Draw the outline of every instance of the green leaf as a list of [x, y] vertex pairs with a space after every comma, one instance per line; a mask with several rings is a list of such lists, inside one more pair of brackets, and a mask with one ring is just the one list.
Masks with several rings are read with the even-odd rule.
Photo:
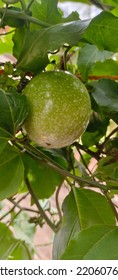
[[118, 83], [117, 83], [114, 81], [107, 79], [102, 79], [97, 82], [94, 82], [93, 85], [93, 91], [92, 95], [96, 102], [101, 108], [102, 110], [106, 115], [107, 116], [111, 118], [115, 121], [118, 122], [118, 95], [117, 97], [118, 89]]
[[65, 199], [62, 206], [63, 214], [62, 226], [58, 233], [55, 235], [53, 245], [53, 259], [59, 259], [61, 255], [64, 251], [70, 240], [74, 237], [75, 233], [80, 231], [80, 221], [79, 221], [77, 205], [76, 205], [74, 196], [72, 190], [70, 193]]
[[117, 0], [102, 0], [102, 3], [107, 5], [111, 7], [115, 6], [114, 7], [116, 6], [117, 8], [117, 3], [118, 5]]
[[28, 109], [29, 109], [28, 106], [26, 96], [19, 94], [15, 92], [5, 92], [4, 90], [0, 89], [0, 138], [8, 138], [10, 135], [11, 133], [11, 136], [14, 136], [17, 130], [21, 126], [29, 112]]
[[13, 260], [31, 259], [29, 251], [27, 245], [23, 242], [19, 240], [14, 238], [12, 233], [11, 231], [5, 224], [1, 223], [0, 224], [0, 260], [10, 259]]
[[102, 225], [96, 225], [84, 230], [83, 230], [78, 234], [71, 240], [64, 253], [61, 257], [61, 259], [72, 260], [117, 260], [118, 258], [118, 252], [117, 248], [118, 240], [118, 227], [114, 226]]
[[90, 21], [86, 20], [85, 21], [77, 20], [79, 21], [75, 21], [68, 23], [58, 24], [45, 29], [43, 31], [39, 30], [36, 30], [31, 33], [29, 33], [26, 39], [25, 44], [25, 45], [22, 50], [19, 58], [17, 64], [17, 68], [20, 68], [24, 70], [32, 71], [36, 72], [42, 69], [44, 69], [48, 62], [47, 54], [49, 51], [53, 51], [60, 48], [62, 46], [66, 43], [70, 45], [70, 46], [77, 45], [81, 38], [83, 33], [88, 25]]
[[[49, 198], [54, 192], [57, 186], [59, 186], [63, 181], [63, 176], [62, 176], [52, 169], [47, 166], [48, 165], [41, 163], [43, 162], [38, 163], [38, 162], [32, 159], [27, 158], [27, 159], [29, 163], [29, 179], [31, 182], [31, 184], [36, 195], [39, 199]], [[66, 168], [67, 167], [67, 163], [61, 155], [60, 156], [55, 154], [53, 154], [53, 149], [52, 152], [45, 152], [48, 156], [52, 158], [55, 162], [59, 163], [60, 165]]]
[[13, 46], [13, 53], [14, 57], [16, 57], [18, 59], [20, 55], [22, 49], [25, 43], [25, 39], [26, 37], [27, 31], [25, 26], [24, 26], [20, 28], [16, 28], [15, 31], [14, 36], [13, 34], [12, 40], [14, 45]]
[[[112, 157], [110, 156], [106, 156], [108, 157], [102, 158], [100, 159], [98, 165], [98, 166], [95, 172], [95, 176], [98, 176], [96, 177], [103, 181], [107, 181], [107, 185], [109, 185], [109, 181], [114, 180], [116, 181], [116, 184], [118, 184], [118, 162], [117, 158], [116, 160]], [[110, 184], [111, 186], [111, 183]]]
[[[118, 50], [118, 43], [117, 39], [118, 29], [118, 18], [108, 12], [101, 12], [100, 14], [93, 19], [85, 32], [83, 36], [83, 37], [87, 42], [92, 44], [97, 45], [98, 48], [104, 49], [110, 51], [117, 52]], [[112, 41], [111, 39], [112, 37]]]
[[0, 154], [0, 200], [7, 198], [15, 194], [20, 186], [23, 180], [24, 176], [24, 167], [22, 161], [21, 154], [14, 148], [10, 145], [8, 144]]
[[103, 62], [96, 62], [96, 63], [91, 70], [91, 74], [96, 76], [100, 75], [99, 76], [105, 75], [103, 76], [108, 76], [106, 75], [113, 77], [111, 76], [116, 75], [117, 77], [118, 73], [118, 61], [112, 60], [113, 59], [109, 59]]
[[54, 24], [61, 23], [62, 21], [62, 16], [57, 6], [58, 2], [57, 0], [35, 0], [31, 8], [32, 14], [32, 16], [38, 19], [43, 21], [54, 25]]
[[53, 254], [53, 258], [55, 259], [59, 259], [62, 253], [74, 237], [76, 233], [80, 231], [80, 229], [88, 228], [89, 227], [96, 224], [102, 224], [115, 225], [115, 220], [114, 215], [109, 204], [107, 200], [104, 196], [99, 193], [90, 190], [84, 189], [76, 189], [75, 187], [74, 192], [71, 192], [65, 200], [63, 206], [63, 212], [64, 212], [62, 228], [60, 230], [56, 235], [54, 241]]
[[0, 154], [2, 152], [7, 145], [7, 141], [8, 143], [7, 139], [1, 139], [0, 137]]
[[11, 261], [16, 260], [31, 260], [32, 258], [31, 259], [31, 254], [28, 247], [25, 243], [26, 242], [19, 241], [18, 243], [8, 258], [8, 260], [13, 260]]
[[104, 136], [107, 130], [107, 128], [109, 124], [109, 119], [107, 118], [103, 115], [95, 111], [93, 111], [93, 113], [91, 115], [90, 121], [88, 126], [86, 130], [82, 136], [82, 142], [84, 146], [88, 147], [92, 147], [94, 145], [98, 144], [100, 139]]
[[78, 12], [74, 11], [68, 16], [69, 17], [63, 18], [63, 22], [68, 22], [75, 21], [80, 19], [79, 16]]
[[91, 69], [97, 61], [102, 62], [111, 57], [113, 54], [112, 52], [104, 51], [100, 51], [96, 46], [87, 44], [82, 48], [81, 49], [79, 55], [78, 64], [80, 71], [84, 80], [86, 81], [88, 77], [88, 75]]
[[[12, 38], [13, 34], [11, 33], [9, 34], [6, 35], [8, 36], [2, 35], [0, 37], [0, 55], [7, 53], [8, 54], [12, 54], [12, 50], [13, 46]], [[1, 30], [0, 34], [2, 32]]]
[[11, 231], [10, 230], [5, 224], [1, 223], [0, 224], [0, 260], [4, 260], [8, 258], [8, 257], [17, 245], [19, 241], [14, 238]]

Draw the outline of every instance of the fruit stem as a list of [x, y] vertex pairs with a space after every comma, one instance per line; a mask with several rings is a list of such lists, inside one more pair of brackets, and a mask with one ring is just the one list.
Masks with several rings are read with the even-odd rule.
[[[7, 16], [12, 16], [12, 17], [21, 19], [25, 21], [33, 23], [40, 26], [46, 27], [50, 27], [50, 24], [46, 22], [39, 20], [33, 17], [28, 15], [23, 12], [18, 12], [11, 10], [7, 10], [6, 12]], [[2, 8], [0, 10], [0, 15], [4, 15], [5, 10], [6, 9]]]

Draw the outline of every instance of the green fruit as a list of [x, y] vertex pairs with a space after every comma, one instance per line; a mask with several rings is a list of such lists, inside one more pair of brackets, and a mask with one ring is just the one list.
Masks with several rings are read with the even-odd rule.
[[87, 90], [83, 83], [79, 79], [73, 75], [67, 72], [61, 71], [49, 71], [47, 72], [43, 72], [31, 80], [24, 90], [24, 94], [26, 95], [29, 102], [30, 108], [30, 112], [24, 124], [24, 128], [28, 135], [30, 139], [40, 146], [44, 147], [53, 148], [61, 148], [68, 145], [72, 144], [76, 139], [78, 139], [85, 130], [88, 124], [89, 119], [91, 111], [91, 107], [89, 95]]

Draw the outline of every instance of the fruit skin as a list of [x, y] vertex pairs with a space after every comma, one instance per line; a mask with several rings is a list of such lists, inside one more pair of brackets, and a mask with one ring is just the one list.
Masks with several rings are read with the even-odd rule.
[[91, 105], [89, 95], [87, 90], [83, 83], [76, 77], [68, 72], [62, 71], [46, 71], [48, 72], [43, 72], [33, 78], [25, 88], [24, 93], [27, 97], [29, 104], [30, 108], [30, 112], [24, 124], [24, 128], [28, 135], [31, 140], [40, 146], [44, 147], [53, 148], [61, 148], [71, 144], [77, 139], [78, 139], [85, 130], [88, 124], [90, 116], [91, 110]]

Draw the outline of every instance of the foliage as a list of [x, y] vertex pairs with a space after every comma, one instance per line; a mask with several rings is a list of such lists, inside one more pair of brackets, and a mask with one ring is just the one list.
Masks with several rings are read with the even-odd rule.
[[[0, 2], [0, 55], [9, 54], [11, 59], [4, 63], [0, 61], [0, 198], [1, 202], [0, 233], [0, 259], [33, 259], [36, 253], [36, 249], [32, 242], [37, 225], [41, 227], [46, 223], [55, 234], [53, 245], [53, 259], [118, 259], [117, 244], [118, 240], [117, 227], [118, 218], [117, 207], [114, 203], [114, 199], [118, 192], [118, 63], [118, 43], [117, 39], [118, 27], [118, 9], [116, 0], [90, 1], [86, 0], [76, 1], [86, 4], [94, 4], [102, 10], [94, 19], [81, 20], [77, 12], [72, 12], [68, 17], [64, 17], [63, 12], [59, 9], [57, 0], [5, 0]], [[60, 149], [45, 149], [30, 141], [23, 130], [23, 124], [30, 111], [29, 104], [22, 92], [29, 81], [42, 70], [48, 71], [57, 69], [70, 71], [83, 82], [87, 88], [90, 96], [92, 109], [90, 122], [83, 136], [71, 145]], [[69, 193], [60, 207], [59, 192], [65, 187]], [[30, 195], [30, 207], [23, 207], [21, 203]], [[51, 205], [50, 199], [55, 193], [55, 210]], [[4, 207], [7, 200], [10, 205], [7, 213]], [[34, 213], [33, 217], [27, 213]], [[20, 219], [25, 221], [19, 224]]]

